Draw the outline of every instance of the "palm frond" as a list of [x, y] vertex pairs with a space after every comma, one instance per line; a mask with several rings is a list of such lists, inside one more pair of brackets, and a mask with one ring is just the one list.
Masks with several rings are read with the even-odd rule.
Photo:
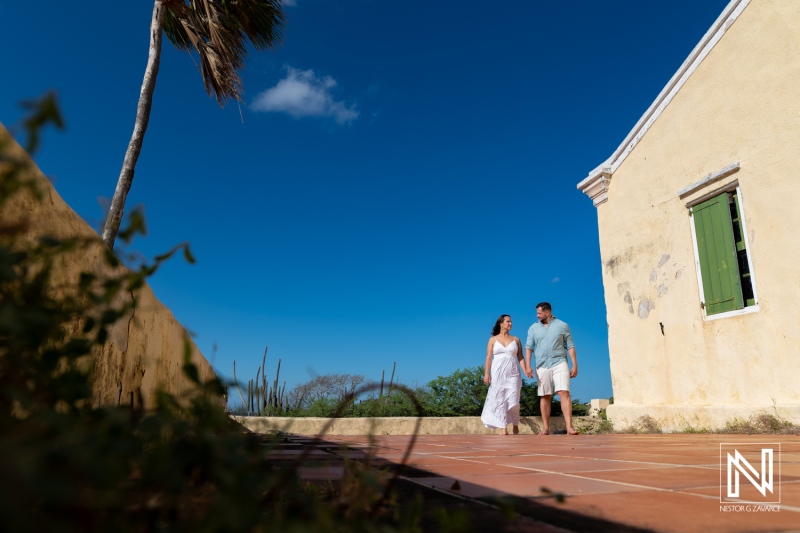
[[188, 51], [192, 50], [192, 45], [188, 35], [184, 29], [178, 14], [179, 10], [173, 9], [168, 5], [165, 11], [164, 27], [163, 30], [165, 35], [168, 39], [177, 48], [181, 50]]
[[244, 66], [248, 41], [257, 49], [272, 49], [280, 43], [285, 19], [281, 0], [175, 0], [165, 2], [166, 11], [164, 29], [165, 35], [179, 49], [189, 51], [193, 48], [199, 54], [201, 71], [206, 91], [222, 106], [228, 99], [241, 100], [242, 88], [240, 72]]
[[282, 40], [282, 30], [285, 23], [285, 15], [282, 9], [282, 0], [238, 0], [227, 2], [233, 23], [237, 25], [244, 36], [258, 49], [267, 49], [276, 47]]

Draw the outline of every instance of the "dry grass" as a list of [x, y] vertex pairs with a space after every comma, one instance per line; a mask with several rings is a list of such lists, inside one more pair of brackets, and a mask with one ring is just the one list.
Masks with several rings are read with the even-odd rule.
[[[748, 419], [735, 418], [727, 423], [723, 429], [696, 428], [687, 425], [684, 429], [673, 432], [683, 434], [694, 433], [735, 434], [800, 435], [800, 426], [789, 421], [783, 419], [778, 415], [763, 412], [752, 416]], [[631, 426], [620, 429], [614, 429], [613, 425], [605, 415], [605, 410], [602, 410], [597, 418], [587, 417], [581, 417], [578, 426], [582, 434], [660, 434], [664, 432], [659, 422], [654, 418], [648, 415], [638, 418]]]
[[770, 434], [793, 435], [800, 435], [800, 426], [794, 424], [767, 413], [761, 413], [751, 417], [747, 420], [742, 420], [737, 418], [727, 423], [725, 428], [718, 431], [718, 433], [729, 434]]
[[583, 434], [595, 435], [596, 434], [607, 434], [614, 433], [613, 424], [608, 420], [605, 409], [601, 409], [596, 417], [594, 416], [588, 416], [574, 417], [573, 420], [577, 429]]
[[617, 431], [617, 433], [636, 434], [661, 434], [663, 431], [658, 421], [649, 415], [641, 416], [635, 421], [633, 425], [627, 428]]

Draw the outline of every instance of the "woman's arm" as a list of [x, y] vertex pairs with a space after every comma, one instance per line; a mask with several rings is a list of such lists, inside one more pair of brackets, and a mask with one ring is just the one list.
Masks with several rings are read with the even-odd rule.
[[517, 356], [519, 364], [522, 366], [523, 373], [527, 376], [528, 372], [528, 367], [527, 367], [525, 359], [523, 355], [521, 342], [519, 338], [515, 336], [515, 341], [517, 345]]
[[487, 347], [487, 351], [485, 365], [485, 372], [483, 380], [486, 385], [489, 385], [491, 380], [490, 374], [490, 370], [492, 361], [492, 355], [493, 347], [495, 340], [494, 336], [489, 339]]

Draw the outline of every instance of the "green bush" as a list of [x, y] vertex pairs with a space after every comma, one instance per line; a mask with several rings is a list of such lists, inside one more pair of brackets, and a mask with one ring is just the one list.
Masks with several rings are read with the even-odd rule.
[[[484, 367], [479, 366], [457, 370], [448, 376], [439, 377], [431, 381], [422, 389], [420, 398], [427, 416], [481, 416], [488, 389], [483, 381]], [[531, 381], [523, 379], [520, 395], [520, 416], [541, 416], [541, 411], [537, 385]], [[551, 416], [559, 416], [563, 415], [559, 400], [551, 399]], [[576, 399], [573, 403], [573, 413], [579, 416], [586, 411], [585, 406]]]
[[483, 382], [484, 368], [478, 366], [456, 370], [448, 376], [440, 376], [429, 382], [422, 391], [421, 401], [425, 410], [426, 416], [439, 416], [443, 417], [456, 416], [479, 416], [482, 411], [488, 389]]
[[538, 395], [538, 386], [532, 381], [523, 380], [520, 397], [520, 416], [540, 416], [541, 412], [540, 407], [540, 399]]
[[341, 401], [330, 398], [320, 398], [309, 403], [308, 407], [304, 411], [304, 416], [311, 417], [323, 417], [327, 418], [335, 415]]
[[[413, 391], [423, 407], [425, 416], [436, 417], [469, 416], [480, 416], [489, 389], [483, 382], [484, 368], [479, 366], [456, 370], [451, 375], [437, 377], [426, 385]], [[386, 417], [417, 416], [414, 405], [407, 395], [396, 391], [390, 391], [379, 397], [370, 397], [357, 401], [340, 412], [339, 417]], [[296, 417], [333, 417], [340, 403], [346, 395], [335, 389], [331, 396], [318, 394], [315, 400], [303, 402], [303, 407], [293, 407], [281, 414]], [[520, 397], [520, 416], [541, 416], [540, 402], [537, 383], [523, 379]], [[574, 416], [588, 416], [588, 406], [576, 399], [572, 401], [572, 411]], [[551, 402], [551, 416], [563, 416], [561, 403], [554, 396]], [[289, 397], [295, 395], [298, 388], [307, 387], [315, 381], [336, 376], [322, 376], [291, 391]]]
[[352, 409], [344, 416], [363, 417], [410, 417], [417, 416], [417, 412], [414, 404], [408, 395], [395, 390], [392, 390], [377, 398], [369, 398], [355, 404]]

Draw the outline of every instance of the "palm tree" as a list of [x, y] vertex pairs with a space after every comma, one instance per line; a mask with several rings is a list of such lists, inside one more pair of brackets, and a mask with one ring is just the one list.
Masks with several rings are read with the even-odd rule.
[[282, 8], [283, 0], [155, 0], [150, 30], [150, 45], [148, 61], [140, 94], [134, 130], [126, 152], [118, 181], [101, 238], [109, 248], [113, 247], [120, 224], [127, 195], [132, 183], [135, 168], [149, 120], [161, 52], [162, 32], [179, 49], [189, 51], [194, 50], [199, 54], [201, 73], [207, 94], [215, 97], [220, 106], [230, 99], [241, 101], [242, 83], [239, 74], [247, 54], [247, 42], [251, 43], [256, 49], [274, 48], [280, 41], [285, 18]]

